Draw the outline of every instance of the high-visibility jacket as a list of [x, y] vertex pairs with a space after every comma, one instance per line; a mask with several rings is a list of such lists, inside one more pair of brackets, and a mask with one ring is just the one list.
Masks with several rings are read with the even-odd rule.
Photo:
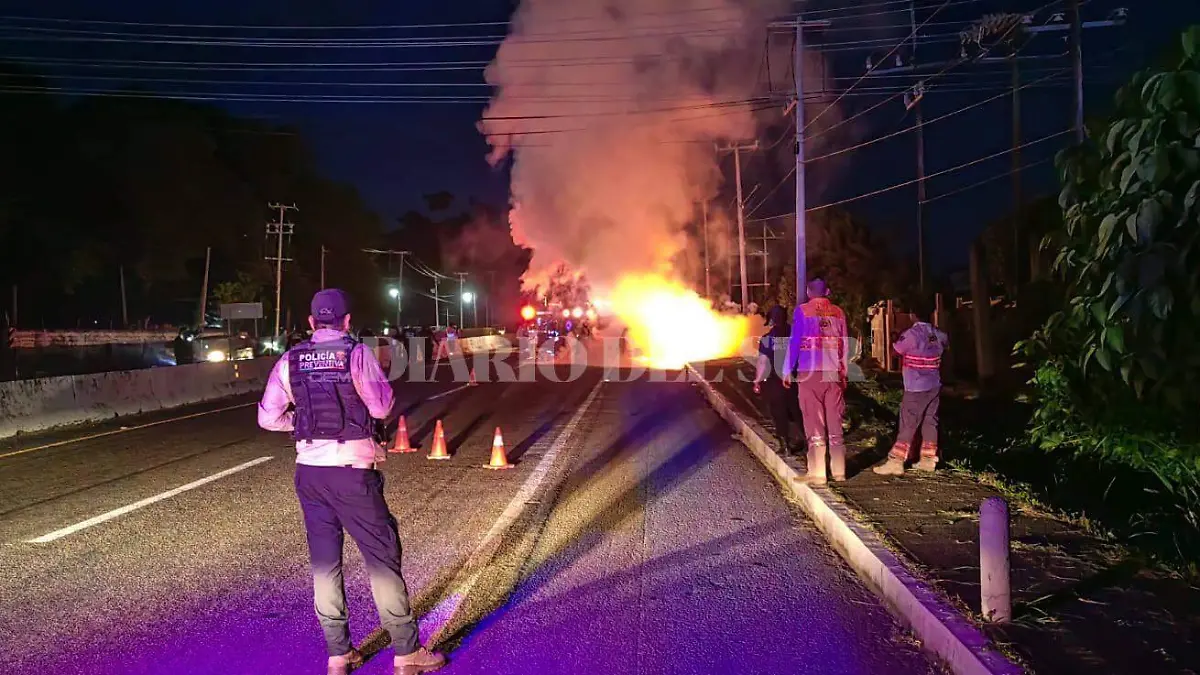
[[826, 298], [816, 298], [799, 306], [794, 315], [791, 337], [789, 341], [786, 363], [786, 372], [799, 374], [816, 373], [838, 373], [844, 376], [847, 332], [847, 326], [843, 310]]
[[902, 334], [893, 347], [896, 352], [902, 356], [902, 370], [905, 390], [915, 392], [930, 391], [941, 386], [940, 368], [942, 355], [948, 345], [948, 338], [946, 334], [928, 323], [918, 322]]

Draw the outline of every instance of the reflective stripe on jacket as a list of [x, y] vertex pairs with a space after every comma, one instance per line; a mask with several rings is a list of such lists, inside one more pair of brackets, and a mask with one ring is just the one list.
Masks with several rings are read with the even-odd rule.
[[786, 367], [788, 373], [845, 372], [844, 360], [847, 329], [843, 310], [826, 298], [816, 298], [799, 306], [795, 312], [791, 337], [788, 347]]
[[919, 392], [932, 390], [941, 386], [940, 369], [942, 355], [948, 345], [948, 336], [928, 323], [918, 322], [902, 334], [893, 347], [896, 352], [902, 356], [904, 386], [907, 391]]

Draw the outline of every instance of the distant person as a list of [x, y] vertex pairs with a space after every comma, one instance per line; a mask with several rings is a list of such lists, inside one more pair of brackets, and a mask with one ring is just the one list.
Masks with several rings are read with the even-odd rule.
[[913, 303], [911, 316], [914, 323], [892, 346], [901, 357], [904, 391], [900, 411], [897, 437], [886, 462], [873, 469], [875, 473], [883, 475], [902, 475], [905, 471], [905, 464], [910, 458], [913, 442], [919, 428], [921, 441], [919, 459], [913, 468], [921, 471], [934, 472], [938, 461], [938, 415], [940, 403], [941, 378], [940, 373], [941, 357], [948, 346], [948, 336], [926, 321], [933, 315], [933, 309], [928, 299], [922, 297]]
[[847, 374], [845, 357], [847, 329], [844, 311], [828, 299], [829, 291], [824, 281], [818, 278], [806, 285], [809, 301], [796, 308], [786, 359], [784, 386], [789, 386], [794, 373], [797, 381], [798, 400], [808, 445], [806, 481], [820, 486], [827, 481], [826, 452], [830, 462], [829, 471], [836, 482], [845, 480], [845, 446], [842, 427], [845, 407], [844, 395]]
[[393, 392], [372, 350], [350, 338], [351, 315], [347, 296], [338, 288], [319, 291], [312, 299], [309, 322], [314, 331], [312, 338], [290, 350], [275, 364], [258, 411], [258, 424], [269, 431], [291, 431], [296, 442], [297, 458], [295, 488], [303, 512], [314, 582], [315, 610], [324, 632], [328, 653], [327, 674], [342, 675], [363, 663], [363, 656], [351, 645], [343, 581], [343, 530], [355, 540], [365, 562], [381, 623], [389, 633], [396, 650], [394, 665], [396, 675], [415, 675], [439, 669], [446, 659], [419, 646], [418, 629], [401, 569], [401, 551], [396, 522], [383, 497], [383, 478], [375, 466], [380, 447], [373, 437], [374, 421], [386, 419], [393, 406]]
[[779, 444], [781, 453], [791, 452], [790, 428], [796, 401], [789, 394], [783, 383], [782, 375], [786, 358], [787, 340], [789, 332], [785, 308], [777, 305], [767, 312], [767, 333], [759, 339], [754, 388], [755, 393], [764, 395], [775, 429], [776, 439]]
[[176, 337], [172, 343], [176, 365], [183, 365], [190, 364], [195, 362], [195, 347], [190, 330], [186, 327], [180, 329]]

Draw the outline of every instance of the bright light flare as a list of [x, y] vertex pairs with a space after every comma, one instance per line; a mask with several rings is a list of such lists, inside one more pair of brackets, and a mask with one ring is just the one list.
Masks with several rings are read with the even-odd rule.
[[528, 321], [532, 321], [536, 316], [536, 309], [532, 306], [526, 305], [521, 310], [521, 315], [524, 320]]
[[563, 310], [562, 311], [562, 317], [565, 318], [570, 318], [571, 314], [570, 310], [565, 309]]
[[588, 319], [593, 321], [597, 319], [597, 314], [595, 310], [590, 308], [586, 311], [586, 315]]
[[577, 319], [581, 318], [584, 313], [583, 308], [577, 307], [572, 310], [572, 316]]
[[206, 357], [207, 361], [212, 362], [222, 362], [226, 360], [226, 356], [224, 352], [220, 350], [212, 350], [207, 353]]
[[629, 338], [642, 353], [646, 364], [653, 368], [680, 369], [687, 363], [736, 355], [749, 334], [750, 323], [747, 317], [722, 315], [713, 310], [710, 303], [684, 285], [653, 274], [626, 276], [619, 280], [610, 299], [615, 313], [629, 327]]

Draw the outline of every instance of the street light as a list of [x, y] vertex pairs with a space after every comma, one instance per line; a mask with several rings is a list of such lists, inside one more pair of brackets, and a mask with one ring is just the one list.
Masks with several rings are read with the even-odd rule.
[[469, 304], [473, 306], [473, 327], [478, 327], [478, 305], [474, 303], [475, 297], [473, 293], [469, 291], [462, 293], [461, 299], [465, 304]]
[[388, 288], [388, 295], [392, 298], [396, 300], [396, 308], [395, 327], [397, 338], [400, 334], [401, 308], [401, 289], [395, 285]]

